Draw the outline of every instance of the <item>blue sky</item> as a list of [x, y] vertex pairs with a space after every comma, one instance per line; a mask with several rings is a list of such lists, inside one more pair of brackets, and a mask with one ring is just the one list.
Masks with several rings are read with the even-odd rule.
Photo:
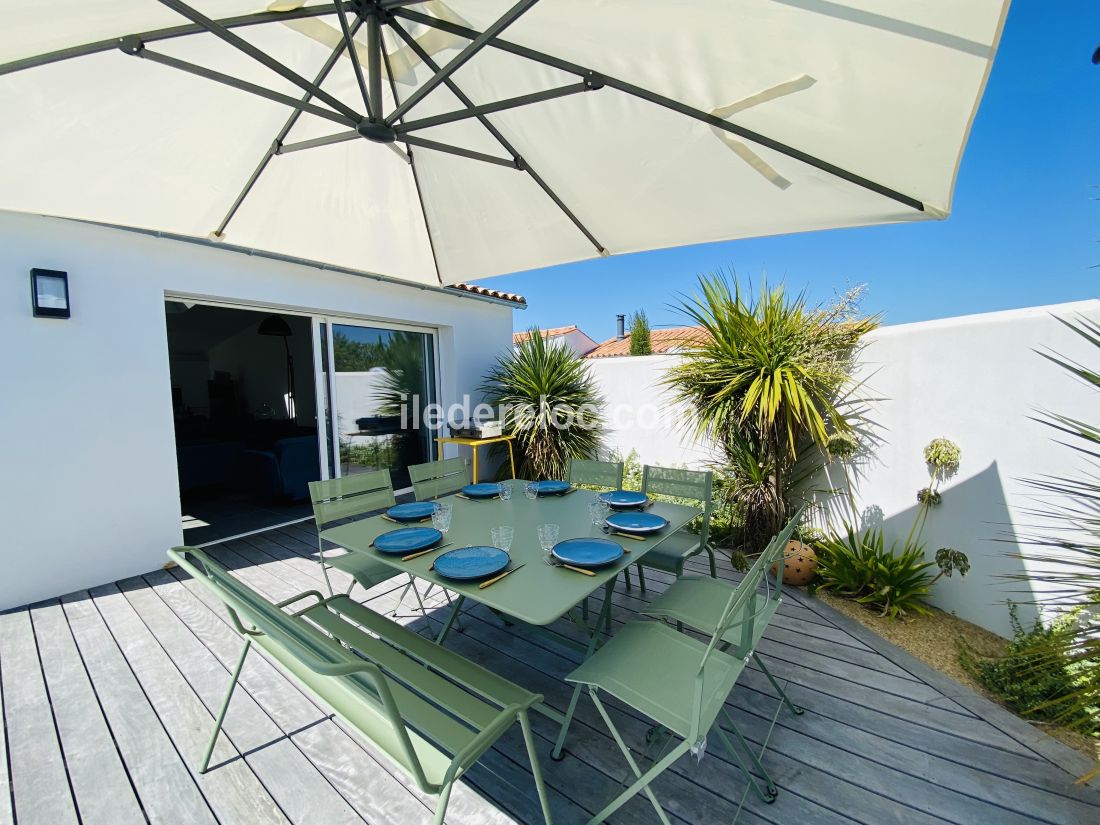
[[614, 315], [644, 308], [654, 327], [681, 324], [684, 319], [669, 305], [677, 293], [691, 290], [699, 273], [731, 268], [755, 280], [763, 274], [819, 301], [852, 284], [867, 283], [864, 310], [883, 313], [885, 323], [891, 324], [1097, 297], [1100, 288], [1100, 72], [1089, 58], [1100, 43], [1100, 3], [1096, 0], [1014, 0], [991, 76], [966, 149], [954, 196], [953, 213], [946, 221], [840, 230], [710, 244], [622, 256], [489, 279], [483, 285], [526, 295], [530, 308], [514, 314], [516, 329], [577, 324], [599, 341], [614, 334]]

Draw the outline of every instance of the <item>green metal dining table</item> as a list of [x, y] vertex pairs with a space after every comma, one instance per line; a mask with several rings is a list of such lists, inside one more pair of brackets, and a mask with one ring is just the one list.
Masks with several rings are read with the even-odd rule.
[[[511, 499], [472, 500], [456, 494], [439, 499], [453, 504], [453, 520], [440, 549], [405, 561], [401, 555], [382, 554], [372, 547], [375, 538], [400, 526], [380, 515], [327, 529], [320, 534], [325, 539], [355, 553], [366, 553], [402, 572], [433, 583], [458, 595], [436, 640], [442, 644], [467, 599], [479, 602], [502, 616], [541, 628], [565, 617], [584, 628], [590, 637], [583, 647], [585, 659], [598, 647], [602, 627], [609, 622], [613, 587], [619, 574], [701, 513], [695, 508], [655, 500], [647, 510], [668, 520], [666, 529], [641, 539], [605, 533], [592, 522], [587, 509], [598, 493], [578, 488], [564, 495], [541, 496], [533, 500], [524, 497], [524, 481], [513, 481]], [[490, 531], [495, 526], [511, 526], [514, 530], [509, 569], [515, 571], [482, 590], [477, 582], [459, 582], [439, 576], [433, 568], [435, 558], [449, 550], [471, 545], [492, 545]], [[537, 526], [548, 522], [560, 525], [559, 539], [607, 537], [623, 546], [625, 552], [616, 562], [590, 571], [593, 576], [544, 563], [545, 554], [538, 541]], [[564, 738], [581, 692], [575, 687], [565, 715], [544, 704], [536, 709], [563, 725], [551, 756], [560, 759]], [[594, 624], [589, 627], [575, 610], [602, 587], [605, 591], [602, 606]]]

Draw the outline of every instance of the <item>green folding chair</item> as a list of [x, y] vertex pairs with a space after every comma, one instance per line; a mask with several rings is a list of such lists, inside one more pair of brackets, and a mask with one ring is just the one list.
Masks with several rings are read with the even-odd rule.
[[576, 485], [583, 485], [613, 489], [620, 489], [623, 483], [624, 463], [583, 459], [570, 459], [567, 482]]
[[[364, 515], [395, 505], [395, 497], [389, 470], [378, 470], [327, 480], [310, 482], [308, 486], [313, 505], [321, 566], [330, 596], [334, 594], [328, 572], [329, 567], [338, 569], [352, 576], [353, 580], [345, 594], [350, 594], [356, 583], [367, 589], [402, 574], [391, 566], [361, 553], [347, 553], [341, 556], [326, 556], [320, 532], [332, 522]], [[415, 595], [420, 612], [428, 619], [428, 614], [412, 575], [408, 574], [408, 581], [393, 612], [395, 617], [409, 590]]]
[[[714, 732], [761, 800], [771, 803], [779, 791], [757, 755], [744, 738], [724, 705], [742, 671], [754, 655], [754, 647], [781, 598], [767, 571], [776, 563], [781, 581], [783, 550], [797, 522], [793, 521], [772, 541], [737, 587], [728, 587], [716, 621], [709, 627], [710, 641], [705, 643], [662, 622], [636, 621], [628, 623], [598, 651], [567, 677], [568, 681], [587, 686], [593, 703], [625, 757], [634, 781], [591, 819], [588, 824], [603, 822], [639, 792], [645, 793], [664, 825], [670, 823], [649, 784], [687, 752], [703, 756], [709, 732]], [[643, 772], [599, 697], [602, 690], [656, 722], [648, 741], [664, 745]], [[784, 705], [800, 714], [777, 683], [772, 679]], [[718, 720], [721, 716], [741, 748], [736, 747]], [[763, 787], [754, 777], [749, 764], [764, 780]]]
[[408, 469], [415, 497], [419, 501], [429, 500], [457, 492], [470, 483], [470, 471], [463, 458], [457, 457], [439, 461], [410, 465]]
[[680, 577], [688, 559], [706, 550], [709, 557], [711, 576], [717, 577], [715, 550], [709, 543], [709, 528], [713, 504], [712, 499], [713, 473], [706, 471], [658, 467], [646, 465], [643, 470], [642, 491], [648, 494], [666, 495], [700, 502], [703, 510], [701, 527], [697, 535], [684, 527], [664, 539], [659, 546], [644, 555], [636, 565], [642, 593], [647, 592], [643, 569], [649, 567]]

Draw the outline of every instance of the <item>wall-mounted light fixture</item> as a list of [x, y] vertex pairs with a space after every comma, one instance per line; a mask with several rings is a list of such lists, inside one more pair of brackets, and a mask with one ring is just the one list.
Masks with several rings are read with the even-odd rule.
[[31, 275], [33, 313], [35, 317], [67, 318], [71, 317], [67, 272], [46, 269], [32, 268]]

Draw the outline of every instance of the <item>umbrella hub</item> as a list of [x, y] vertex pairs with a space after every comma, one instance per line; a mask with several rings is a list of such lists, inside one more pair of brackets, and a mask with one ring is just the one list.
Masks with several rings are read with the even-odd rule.
[[396, 133], [395, 129], [386, 125], [383, 121], [377, 120], [364, 119], [357, 125], [356, 129], [361, 136], [371, 141], [379, 143], [393, 143], [396, 139]]

